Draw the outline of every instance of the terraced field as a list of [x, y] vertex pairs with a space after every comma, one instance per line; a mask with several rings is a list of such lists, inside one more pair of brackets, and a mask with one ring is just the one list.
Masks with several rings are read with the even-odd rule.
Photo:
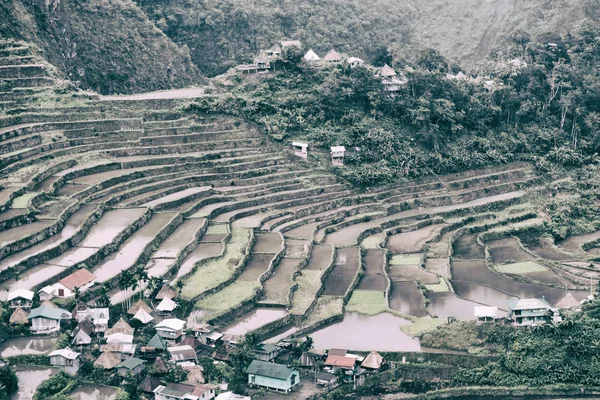
[[[536, 171], [529, 164], [516, 164], [361, 191], [310, 161], [295, 159], [284, 145], [272, 142], [255, 128], [235, 118], [184, 111], [192, 98], [148, 99], [143, 97], [103, 98], [77, 96], [49, 104], [43, 100], [56, 97], [52, 67], [25, 59], [22, 65], [7, 68], [0, 79], [0, 97], [5, 116], [0, 117], [0, 296], [17, 287], [36, 290], [82, 267], [95, 273], [100, 281], [114, 286], [121, 271], [143, 265], [149, 275], [167, 280], [194, 308], [189, 320], [191, 326], [200, 322], [231, 323], [259, 306], [277, 307], [286, 316], [287, 334], [302, 334], [343, 315], [347, 302], [353, 310], [375, 309], [391, 310], [411, 318], [430, 316], [472, 318], [474, 304], [505, 306], [506, 301], [518, 297], [544, 296], [552, 304], [563, 298], [566, 285], [579, 300], [588, 294], [583, 290], [592, 270], [586, 266], [599, 235], [576, 238], [557, 244], [521, 243], [521, 235], [541, 223], [535, 210], [522, 200], [526, 190], [540, 183]], [[124, 301], [130, 292], [111, 292], [112, 303]], [[18, 48], [0, 41], [0, 47], [7, 54]]]

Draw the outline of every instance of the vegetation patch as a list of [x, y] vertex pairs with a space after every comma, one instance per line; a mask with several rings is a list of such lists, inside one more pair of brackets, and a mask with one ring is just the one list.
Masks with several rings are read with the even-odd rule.
[[343, 313], [343, 298], [335, 296], [319, 296], [313, 309], [307, 314], [305, 316], [302, 323], [303, 327], [308, 327], [319, 322]]
[[388, 311], [385, 300], [385, 291], [365, 290], [355, 290], [347, 304], [345, 310], [351, 312], [356, 312], [369, 315], [376, 315]]
[[435, 284], [429, 284], [424, 287], [428, 290], [426, 291], [437, 292], [448, 292], [449, 290], [448, 284], [444, 278], [441, 278], [439, 283]]
[[361, 247], [365, 249], [375, 249], [379, 248], [379, 244], [383, 239], [382, 234], [376, 234], [368, 237], [363, 240], [361, 244]]
[[205, 234], [227, 234], [229, 231], [228, 224], [218, 224], [216, 225], [209, 226]]
[[23, 209], [27, 208], [32, 198], [38, 195], [38, 193], [36, 192], [31, 192], [22, 195], [14, 199], [12, 203], [12, 208], [17, 209]]
[[309, 270], [305, 269], [301, 271], [301, 275], [296, 276], [295, 280], [297, 287], [293, 295], [292, 302], [292, 306], [290, 310], [292, 314], [300, 315], [304, 313], [307, 308], [311, 305], [315, 295], [321, 287], [321, 270]]
[[205, 312], [202, 316], [200, 322], [205, 322], [222, 314], [240, 305], [244, 302], [252, 298], [260, 287], [259, 283], [255, 281], [236, 281], [230, 285], [229, 285], [222, 290], [208, 296], [198, 301], [195, 305], [196, 308]]
[[495, 265], [494, 269], [501, 273], [514, 274], [524, 274], [536, 272], [544, 272], [548, 270], [545, 267], [533, 261], [525, 261], [523, 262], [515, 263], [511, 264]]
[[396, 255], [392, 256], [389, 262], [389, 265], [393, 266], [402, 265], [420, 265], [421, 261], [421, 256], [420, 254], [416, 255], [412, 254], [411, 255], [407, 255], [401, 254], [403, 255]]
[[233, 229], [230, 241], [226, 244], [224, 253], [222, 257], [208, 261], [207, 263], [200, 265], [194, 273], [184, 283], [181, 295], [186, 298], [191, 299], [207, 290], [211, 289], [226, 281], [232, 276], [239, 263], [244, 256], [245, 250], [248, 246], [250, 238], [250, 231], [247, 229]]
[[[424, 317], [412, 319], [413, 324], [406, 325], [402, 325], [400, 328], [403, 332], [411, 336], [416, 337], [420, 337], [427, 332], [430, 332], [447, 323], [446, 319]], [[425, 344], [421, 340], [421, 344], [428, 347], [432, 347]]]

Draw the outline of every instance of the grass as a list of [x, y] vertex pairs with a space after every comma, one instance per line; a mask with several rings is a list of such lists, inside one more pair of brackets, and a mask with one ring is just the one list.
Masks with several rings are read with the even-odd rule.
[[420, 254], [416, 255], [414, 254], [410, 254], [412, 255], [395, 255], [390, 259], [389, 264], [393, 266], [398, 265], [420, 265], [421, 263], [421, 256]]
[[379, 248], [378, 245], [383, 239], [382, 234], [376, 234], [368, 237], [363, 240], [361, 244], [362, 248], [367, 249], [375, 249]]
[[23, 209], [27, 208], [30, 202], [30, 200], [38, 194], [37, 192], [31, 192], [20, 196], [14, 199], [12, 203], [12, 208], [17, 209]]
[[302, 270], [302, 275], [298, 275], [295, 279], [295, 281], [298, 285], [298, 289], [294, 293], [292, 299], [292, 306], [290, 310], [290, 314], [302, 315], [311, 303], [315, 295], [322, 283], [320, 279], [322, 271], [318, 270]]
[[246, 281], [236, 281], [220, 291], [210, 295], [200, 300], [195, 304], [195, 308], [202, 310], [204, 313], [201, 318], [204, 322], [228, 311], [240, 305], [242, 302], [251, 298], [255, 295], [256, 290], [260, 288], [260, 284], [258, 282]]
[[345, 310], [349, 312], [356, 312], [368, 315], [376, 315], [388, 311], [388, 307], [386, 306], [385, 295], [385, 291], [367, 290], [355, 290], [347, 304]]
[[316, 304], [313, 310], [305, 316], [302, 323], [303, 327], [307, 327], [326, 319], [343, 313], [343, 298], [335, 296], [320, 296], [317, 300]]
[[247, 229], [233, 229], [230, 241], [226, 244], [223, 256], [215, 259], [210, 260], [204, 264], [201, 264], [191, 276], [185, 280], [181, 295], [185, 298], [191, 299], [199, 295], [205, 291], [211, 289], [228, 280], [233, 274], [244, 256], [250, 240], [250, 231]]
[[226, 234], [229, 232], [228, 228], [228, 224], [216, 224], [218, 225], [213, 225], [208, 228], [205, 234]]
[[444, 278], [440, 278], [440, 282], [436, 284], [431, 284], [425, 285], [425, 286], [428, 291], [435, 292], [448, 292], [449, 288], [445, 279]]
[[494, 267], [497, 271], [501, 273], [516, 274], [524, 274], [534, 272], [544, 272], [548, 270], [545, 267], [536, 263], [532, 261], [525, 261], [511, 264], [495, 265]]
[[470, 349], [481, 346], [484, 342], [480, 337], [476, 323], [472, 321], [458, 322], [441, 326], [434, 331], [427, 333], [421, 334], [421, 344], [427, 347], [448, 349], [462, 351], [467, 351]]
[[410, 325], [402, 325], [401, 328], [402, 331], [407, 334], [414, 337], [420, 337], [426, 333], [434, 330], [446, 323], [446, 319], [435, 318], [424, 317], [420, 318], [415, 318]]

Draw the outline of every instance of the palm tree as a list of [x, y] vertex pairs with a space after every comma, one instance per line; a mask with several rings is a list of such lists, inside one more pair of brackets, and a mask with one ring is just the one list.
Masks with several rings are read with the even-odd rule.
[[135, 287], [137, 284], [136, 280], [134, 276], [131, 272], [127, 270], [123, 270], [119, 275], [118, 280], [119, 288], [124, 291], [126, 296], [127, 300], [126, 302], [122, 302], [123, 311], [125, 311], [124, 307], [126, 304], [128, 309], [130, 306], [130, 299], [129, 292], [131, 287]]
[[[148, 282], [149, 278], [146, 270], [144, 266], [142, 265], [137, 265], [135, 269], [134, 275], [138, 282], [137, 283], [137, 287], [143, 288], [141, 287], [143, 287], [142, 283], [147, 282]], [[140, 299], [142, 297], [141, 293], [140, 295]]]

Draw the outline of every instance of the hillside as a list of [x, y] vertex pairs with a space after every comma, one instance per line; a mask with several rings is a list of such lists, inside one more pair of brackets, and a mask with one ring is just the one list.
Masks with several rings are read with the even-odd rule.
[[37, 0], [32, 1], [9, 0], [0, 2], [0, 38], [24, 40], [35, 43], [42, 51], [45, 58], [57, 67], [64, 76], [77, 83], [84, 89], [91, 89], [104, 94], [137, 92], [187, 86], [202, 83], [201, 75], [186, 51], [178, 47], [156, 28], [133, 2], [118, 0], [79, 2], [69, 0], [45, 2]]

